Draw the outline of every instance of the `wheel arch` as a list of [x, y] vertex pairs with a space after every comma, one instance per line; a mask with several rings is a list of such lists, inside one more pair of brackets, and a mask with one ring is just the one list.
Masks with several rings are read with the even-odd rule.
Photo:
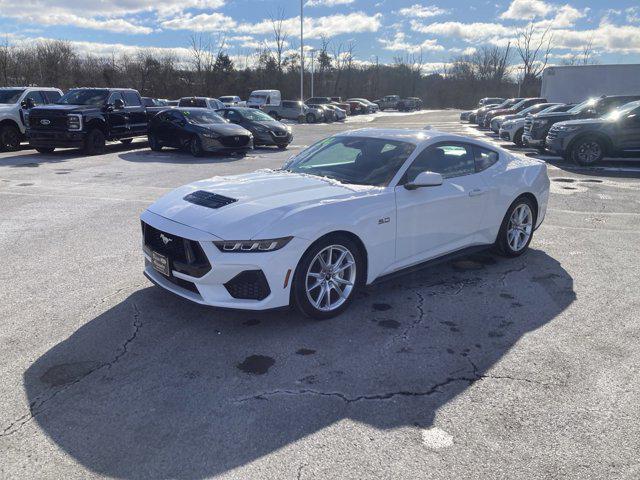
[[17, 128], [20, 132], [20, 125], [12, 118], [6, 118], [0, 121], [0, 128], [6, 126], [13, 126]]
[[94, 129], [98, 129], [108, 138], [108, 129], [106, 121], [104, 119], [96, 118], [95, 117], [88, 120], [86, 126], [87, 124], [87, 131], [90, 131]]
[[581, 133], [571, 140], [569, 144], [566, 149], [567, 152], [571, 152], [574, 147], [576, 143], [587, 138], [594, 138], [599, 140], [603, 142], [605, 147], [605, 152], [602, 152], [606, 155], [611, 153], [613, 149], [613, 143], [609, 137], [605, 133], [594, 131]]
[[534, 213], [537, 221], [539, 210], [539, 203], [537, 198], [534, 193], [528, 192], [524, 192], [517, 196], [510, 205], [509, 208], [511, 208], [511, 205], [517, 201], [522, 198], [526, 198], [532, 201], [535, 211]]

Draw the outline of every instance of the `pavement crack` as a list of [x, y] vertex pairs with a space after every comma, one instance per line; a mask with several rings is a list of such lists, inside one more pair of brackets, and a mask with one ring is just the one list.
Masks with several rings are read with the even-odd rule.
[[104, 368], [110, 368], [120, 360], [128, 351], [129, 346], [137, 337], [142, 325], [140, 318], [140, 312], [136, 304], [133, 302], [133, 332], [124, 342], [115, 356], [111, 361], [100, 363], [80, 377], [58, 389], [54, 391], [48, 389], [31, 402], [29, 406], [29, 412], [21, 416], [12, 422], [0, 432], [0, 438], [8, 436], [17, 432], [34, 418], [46, 410], [46, 405], [60, 394], [66, 391], [86, 378], [95, 372]]
[[503, 272], [501, 272], [501, 276], [500, 281], [504, 288], [505, 286], [506, 288], [506, 277], [511, 274], [514, 273], [520, 272], [526, 269], [528, 265], [524, 264], [520, 266], [520, 267], [507, 270]]

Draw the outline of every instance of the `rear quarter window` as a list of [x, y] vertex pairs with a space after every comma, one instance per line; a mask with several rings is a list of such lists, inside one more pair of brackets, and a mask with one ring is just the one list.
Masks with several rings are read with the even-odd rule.
[[496, 163], [499, 159], [499, 154], [495, 151], [476, 146], [474, 146], [474, 152], [476, 172], [480, 172], [487, 169]]
[[43, 91], [42, 93], [46, 99], [48, 103], [54, 103], [58, 101], [61, 97], [60, 93], [56, 91]]

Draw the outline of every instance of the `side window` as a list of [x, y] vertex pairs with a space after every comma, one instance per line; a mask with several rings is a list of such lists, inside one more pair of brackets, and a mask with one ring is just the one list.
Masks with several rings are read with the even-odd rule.
[[474, 155], [472, 147], [466, 145], [454, 143], [442, 144], [428, 148], [419, 154], [407, 171], [405, 175], [405, 182], [412, 182], [418, 174], [425, 171], [430, 171], [441, 174], [445, 179], [472, 174], [476, 172]]
[[125, 100], [125, 104], [128, 106], [142, 106], [140, 98], [135, 92], [131, 91], [124, 91], [123, 94]]
[[61, 97], [60, 93], [56, 91], [43, 91], [41, 93], [47, 102], [48, 103], [54, 103], [58, 101]]
[[113, 92], [110, 96], [108, 102], [109, 104], [113, 105], [116, 100], [119, 99], [123, 101], [124, 103], [124, 100], [120, 92]]
[[41, 105], [45, 103], [45, 101], [43, 97], [39, 91], [31, 91], [25, 95], [24, 99], [30, 98], [33, 102], [35, 106]]
[[490, 167], [498, 161], [499, 157], [497, 152], [480, 147], [474, 145], [475, 158], [475, 162], [476, 172], [480, 172]]
[[184, 122], [184, 117], [182, 113], [175, 111], [171, 111], [169, 116], [169, 120], [171, 123], [178, 124]]
[[241, 120], [241, 116], [236, 111], [230, 110], [225, 113], [227, 113], [226, 118], [227, 118], [232, 121], [239, 121]]

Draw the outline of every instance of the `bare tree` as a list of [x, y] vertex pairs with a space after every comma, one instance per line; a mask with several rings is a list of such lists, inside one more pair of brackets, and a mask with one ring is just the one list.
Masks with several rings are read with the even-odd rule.
[[585, 65], [596, 64], [599, 62], [595, 57], [595, 52], [593, 46], [593, 38], [591, 38], [587, 44], [583, 48], [580, 52], [577, 52], [568, 57], [563, 59], [562, 63], [565, 65]]
[[272, 28], [273, 42], [273, 47], [268, 47], [275, 59], [279, 73], [282, 72], [283, 67], [284, 53], [288, 44], [287, 40], [289, 36], [284, 28], [284, 20], [285, 18], [284, 9], [280, 8], [279, 7], [275, 15], [271, 15], [270, 18]]
[[516, 35], [516, 50], [521, 61], [522, 77], [520, 83], [520, 89], [526, 92], [529, 85], [535, 84], [540, 78], [542, 73], [547, 66], [552, 46], [553, 37], [550, 26], [543, 30], [538, 27], [534, 22], [530, 22], [528, 26], [518, 31]]

